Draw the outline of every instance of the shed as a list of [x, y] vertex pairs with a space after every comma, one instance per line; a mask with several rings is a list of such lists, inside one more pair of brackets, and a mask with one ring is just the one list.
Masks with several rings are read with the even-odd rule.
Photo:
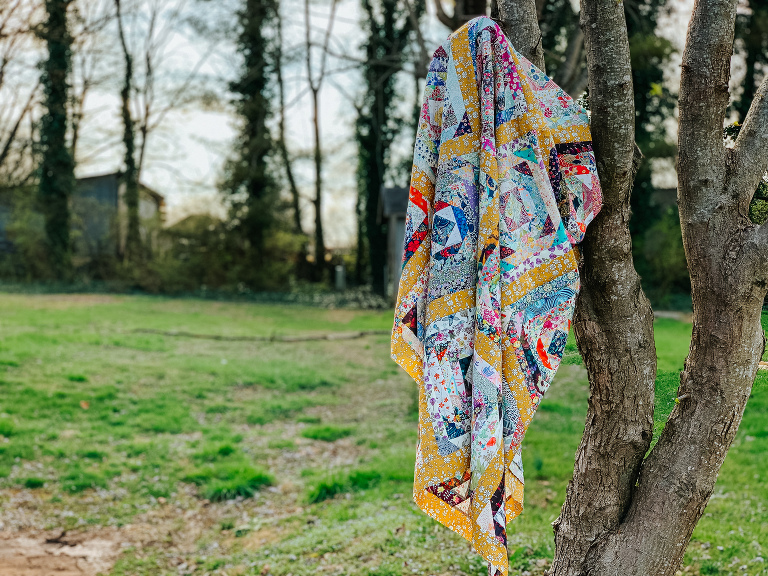
[[[72, 199], [73, 224], [79, 231], [74, 247], [76, 255], [88, 259], [103, 254], [123, 254], [127, 232], [127, 207], [124, 200], [125, 186], [120, 171], [77, 179], [75, 193]], [[142, 183], [139, 183], [139, 207], [140, 233], [144, 244], [150, 248], [156, 245], [157, 234], [164, 221], [165, 200], [163, 196]]]
[[[77, 179], [70, 203], [73, 252], [76, 267], [99, 257], [121, 255], [125, 246], [127, 210], [124, 199], [125, 186], [120, 171]], [[20, 226], [37, 226], [42, 235], [43, 220], [33, 201], [37, 192], [34, 186], [0, 189], [0, 252], [12, 252], [16, 249], [15, 238]], [[144, 242], [150, 249], [155, 246], [158, 232], [164, 221], [165, 197], [146, 186], [139, 184], [139, 197], [140, 233]]]
[[405, 222], [409, 196], [409, 189], [404, 187], [381, 188], [378, 210], [378, 219], [380, 223], [387, 223], [388, 227], [387, 252], [387, 261], [385, 273], [387, 296], [396, 298], [402, 267], [402, 261], [405, 237]]

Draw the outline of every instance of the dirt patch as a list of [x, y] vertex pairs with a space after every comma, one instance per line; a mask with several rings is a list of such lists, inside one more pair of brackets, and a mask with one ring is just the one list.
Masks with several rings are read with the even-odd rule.
[[38, 532], [34, 533], [16, 533], [0, 532], [0, 576], [95, 576], [100, 573], [107, 573], [111, 568], [119, 553], [120, 549], [116, 531], [101, 530], [95, 533], [83, 533], [75, 534]]

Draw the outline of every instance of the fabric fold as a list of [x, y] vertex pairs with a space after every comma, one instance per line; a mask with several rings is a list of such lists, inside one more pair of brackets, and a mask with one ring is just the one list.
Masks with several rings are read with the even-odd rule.
[[508, 574], [506, 523], [522, 512], [524, 482], [521, 444], [527, 428], [560, 363], [564, 350], [580, 282], [574, 248], [583, 238], [587, 226], [599, 211], [602, 200], [592, 147], [587, 113], [547, 76], [514, 50], [495, 21], [479, 16], [455, 32], [435, 51], [429, 69], [415, 146], [405, 230], [403, 262], [391, 341], [391, 355], [417, 383], [419, 391], [419, 422], [413, 498], [420, 509], [467, 539], [488, 563], [490, 576]]

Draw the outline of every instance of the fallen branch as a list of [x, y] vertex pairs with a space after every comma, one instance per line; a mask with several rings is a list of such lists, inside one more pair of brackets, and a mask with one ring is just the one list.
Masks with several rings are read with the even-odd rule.
[[262, 342], [293, 342], [323, 340], [344, 340], [360, 338], [365, 336], [374, 335], [390, 335], [390, 330], [370, 330], [351, 332], [330, 333], [322, 334], [311, 334], [288, 336], [280, 336], [276, 335], [264, 336], [228, 336], [222, 335], [200, 334], [182, 331], [166, 331], [151, 329], [134, 329], [132, 333], [140, 333], [179, 337], [227, 341]]

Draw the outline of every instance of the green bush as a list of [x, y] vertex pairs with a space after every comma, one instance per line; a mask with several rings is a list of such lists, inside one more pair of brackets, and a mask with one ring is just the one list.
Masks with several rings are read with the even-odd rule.
[[653, 283], [657, 292], [665, 295], [676, 289], [685, 288], [689, 289], [689, 276], [682, 239], [679, 219], [676, 209], [670, 208], [662, 217], [649, 228], [645, 235], [643, 249], [645, 257], [653, 277]]

